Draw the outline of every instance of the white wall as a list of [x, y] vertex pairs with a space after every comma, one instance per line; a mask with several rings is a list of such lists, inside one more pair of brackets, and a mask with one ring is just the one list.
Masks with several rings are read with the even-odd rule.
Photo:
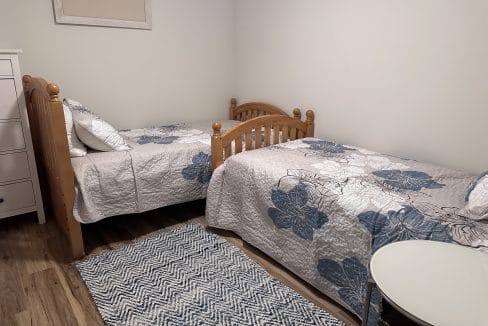
[[25, 52], [21, 57], [21, 68], [24, 73], [41, 76], [61, 86], [61, 95], [81, 101], [119, 128], [124, 128], [181, 121], [221, 118], [227, 117], [228, 102], [234, 88], [235, 70], [233, 40], [233, 0], [152, 0], [153, 29], [149, 31], [87, 26], [59, 25], [54, 24], [52, 0], [0, 0], [0, 48], [21, 48]]
[[269, 101], [290, 109], [294, 106], [314, 107], [316, 111], [318, 136], [399, 156], [411, 158], [475, 172], [488, 169], [488, 2], [484, 0], [295, 0], [238, 0], [236, 36], [237, 46], [237, 93], [241, 100], [258, 99]]
[[488, 38], [488, 2], [484, 0], [219, 0], [152, 0], [153, 27], [152, 31], [54, 24], [52, 0], [0, 0], [0, 48], [21, 48], [25, 51], [21, 58], [22, 72], [42, 76], [61, 85], [61, 95], [82, 101], [117, 127], [125, 128], [181, 121], [226, 118], [229, 96], [237, 95], [240, 100], [265, 100], [290, 109], [294, 106], [314, 107], [316, 111], [318, 136], [383, 152], [477, 172], [488, 168]]

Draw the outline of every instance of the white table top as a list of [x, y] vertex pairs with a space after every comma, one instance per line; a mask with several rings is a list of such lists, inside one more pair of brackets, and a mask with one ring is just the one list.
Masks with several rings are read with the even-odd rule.
[[488, 254], [463, 246], [434, 241], [412, 240], [393, 243], [381, 248], [373, 255], [370, 265], [371, 276], [375, 281], [379, 290], [390, 303], [412, 319], [422, 324], [441, 325], [488, 325]]

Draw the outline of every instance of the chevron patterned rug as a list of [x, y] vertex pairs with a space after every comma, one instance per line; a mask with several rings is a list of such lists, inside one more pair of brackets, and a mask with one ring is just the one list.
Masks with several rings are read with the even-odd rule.
[[344, 325], [343, 323], [305, 299], [298, 294], [275, 279], [241, 251], [221, 237], [207, 232], [203, 226], [195, 224], [190, 224], [110, 251], [87, 257], [75, 264], [89, 290], [106, 325]]

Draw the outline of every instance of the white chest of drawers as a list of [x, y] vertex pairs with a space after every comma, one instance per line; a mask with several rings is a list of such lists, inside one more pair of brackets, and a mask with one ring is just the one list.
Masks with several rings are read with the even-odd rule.
[[32, 142], [24, 96], [18, 59], [19, 50], [0, 50], [0, 218], [3, 218], [28, 212], [37, 211], [39, 223], [44, 223], [45, 219]]

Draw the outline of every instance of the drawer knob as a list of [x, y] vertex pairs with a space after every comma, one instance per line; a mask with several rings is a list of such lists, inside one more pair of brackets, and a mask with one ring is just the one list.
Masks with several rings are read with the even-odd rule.
[[4, 199], [2, 198], [0, 198], [0, 204], [4, 202]]

